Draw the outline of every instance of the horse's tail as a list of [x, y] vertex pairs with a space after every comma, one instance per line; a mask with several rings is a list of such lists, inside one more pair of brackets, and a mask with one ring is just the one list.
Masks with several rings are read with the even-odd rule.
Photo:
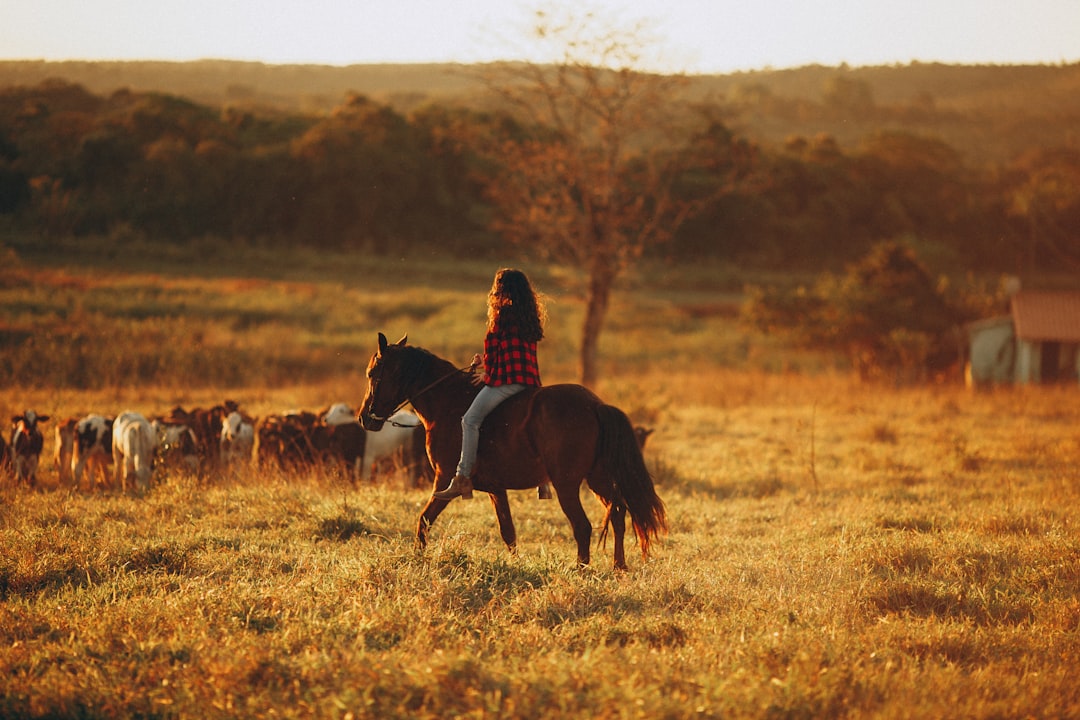
[[[650, 543], [659, 533], [667, 530], [665, 506], [657, 494], [629, 419], [623, 411], [611, 405], [600, 405], [596, 411], [600, 427], [597, 462], [601, 470], [611, 478], [615, 491], [612, 503], [622, 504], [630, 514], [634, 531], [638, 539], [643, 558], [647, 557]], [[612, 511], [609, 507], [600, 538], [606, 537]]]

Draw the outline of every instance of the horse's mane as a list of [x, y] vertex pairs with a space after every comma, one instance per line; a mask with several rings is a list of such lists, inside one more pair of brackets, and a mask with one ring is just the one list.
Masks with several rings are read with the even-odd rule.
[[438, 356], [423, 347], [411, 345], [405, 345], [400, 348], [406, 354], [406, 363], [402, 363], [407, 366], [409, 370], [419, 370], [425, 366], [438, 364], [451, 365], [449, 361]]
[[447, 360], [422, 347], [407, 344], [400, 347], [402, 354], [402, 362], [398, 370], [403, 377], [416, 378], [428, 371], [439, 376], [456, 372], [462, 372], [462, 378], [466, 378], [466, 373]]

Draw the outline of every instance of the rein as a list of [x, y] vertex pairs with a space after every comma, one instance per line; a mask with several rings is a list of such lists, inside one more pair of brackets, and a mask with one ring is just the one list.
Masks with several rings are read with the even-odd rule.
[[419, 425], [415, 425], [400, 423], [389, 419], [404, 407], [412, 402], [414, 398], [418, 397], [437, 386], [448, 379], [458, 374], [464, 374], [472, 371], [474, 365], [470, 365], [463, 368], [455, 368], [402, 400], [386, 417], [380, 417], [373, 414], [375, 413], [369, 413], [370, 418], [384, 422], [389, 422], [392, 426], [404, 428], [409, 428], [418, 427]]

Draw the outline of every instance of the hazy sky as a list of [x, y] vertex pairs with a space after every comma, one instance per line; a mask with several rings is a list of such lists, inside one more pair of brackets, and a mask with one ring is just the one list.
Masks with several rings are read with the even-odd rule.
[[[0, 59], [149, 59], [186, 60], [208, 58], [256, 60], [272, 63], [321, 63], [339, 65], [374, 62], [481, 61], [514, 57], [524, 53], [522, 23], [537, 3], [514, 0], [0, 0]], [[621, 21], [649, 19], [667, 70], [714, 72], [793, 67], [811, 63], [863, 65], [937, 61], [951, 63], [1052, 63], [1080, 61], [1080, 0], [623, 0], [578, 0], [577, 5], [614, 8]]]

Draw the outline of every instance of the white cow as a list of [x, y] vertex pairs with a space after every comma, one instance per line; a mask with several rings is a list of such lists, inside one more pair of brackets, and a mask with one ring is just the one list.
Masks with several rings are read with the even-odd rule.
[[224, 419], [220, 436], [220, 448], [222, 461], [227, 465], [231, 464], [239, 459], [245, 460], [251, 457], [254, 443], [254, 427], [252, 423], [246, 421], [239, 412], [233, 411]]
[[107, 480], [106, 464], [111, 461], [113, 453], [113, 419], [92, 413], [79, 420], [75, 426], [74, 435], [74, 445], [71, 460], [71, 468], [75, 487], [79, 487], [85, 470], [89, 466], [92, 478], [96, 475], [103, 485]]
[[138, 494], [146, 492], [149, 488], [157, 442], [156, 434], [148, 419], [138, 412], [126, 411], [116, 418], [113, 424], [113, 453], [115, 481], [126, 493], [128, 477], [133, 477]]
[[322, 417], [323, 422], [328, 426], [333, 426], [353, 423], [358, 422], [357, 417], [357, 413], [346, 403], [339, 402], [331, 405], [327, 412]]
[[360, 480], [365, 481], [370, 478], [374, 464], [383, 458], [392, 456], [401, 451], [407, 464], [411, 459], [415, 445], [419, 437], [417, 428], [422, 424], [416, 413], [402, 410], [392, 415], [379, 431], [366, 431], [365, 438], [364, 464], [360, 474]]

